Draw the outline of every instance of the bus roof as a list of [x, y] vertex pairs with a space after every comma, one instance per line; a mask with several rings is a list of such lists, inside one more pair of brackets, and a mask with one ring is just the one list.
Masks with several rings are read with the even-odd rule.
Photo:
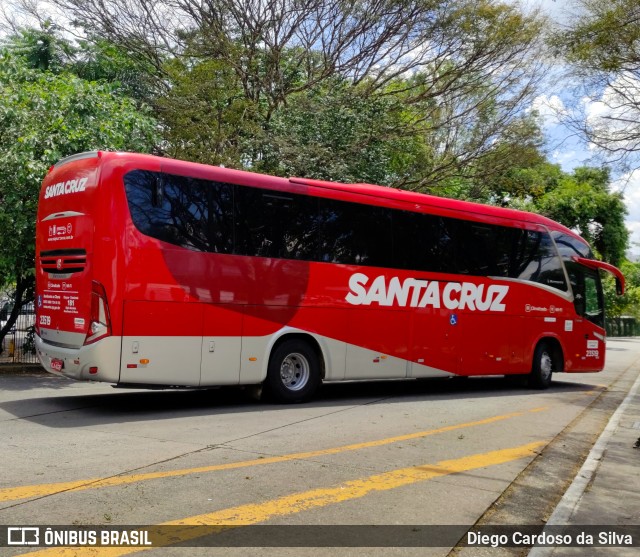
[[170, 163], [174, 170], [189, 174], [194, 171], [203, 176], [210, 175], [212, 179], [247, 185], [274, 187], [306, 186], [362, 196], [368, 196], [380, 200], [387, 200], [461, 213], [466, 213], [470, 216], [480, 216], [541, 225], [570, 235], [586, 243], [578, 234], [560, 223], [541, 215], [525, 211], [442, 197], [384, 186], [362, 183], [353, 184], [294, 177], [284, 178], [246, 171], [143, 154], [122, 152], [94, 151], [71, 156], [61, 160], [56, 164], [55, 168], [67, 163], [84, 159], [97, 157], [105, 160], [126, 159], [132, 162], [137, 161], [141, 164], [153, 162], [156, 166], [158, 161]]

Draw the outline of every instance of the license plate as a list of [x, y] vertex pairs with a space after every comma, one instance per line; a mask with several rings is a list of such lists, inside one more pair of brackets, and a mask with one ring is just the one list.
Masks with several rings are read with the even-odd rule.
[[63, 369], [64, 365], [64, 361], [59, 359], [52, 358], [50, 362], [50, 365], [52, 369], [59, 372]]

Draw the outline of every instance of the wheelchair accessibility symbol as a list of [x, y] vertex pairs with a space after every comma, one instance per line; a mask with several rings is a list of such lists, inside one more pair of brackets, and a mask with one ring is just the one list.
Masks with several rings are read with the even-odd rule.
[[450, 317], [450, 325], [454, 326], [457, 325], [457, 320], [458, 322], [457, 316], [456, 314], [452, 314]]

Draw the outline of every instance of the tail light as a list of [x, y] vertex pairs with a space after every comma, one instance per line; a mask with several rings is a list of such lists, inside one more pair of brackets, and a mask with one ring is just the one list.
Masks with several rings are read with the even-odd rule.
[[84, 344], [91, 344], [103, 338], [111, 335], [111, 323], [108, 304], [105, 290], [102, 284], [96, 281], [92, 281], [91, 308], [91, 313], [88, 334]]

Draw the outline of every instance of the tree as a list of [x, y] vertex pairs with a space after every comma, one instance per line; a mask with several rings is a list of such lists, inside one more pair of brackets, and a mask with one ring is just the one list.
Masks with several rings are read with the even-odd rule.
[[28, 67], [39, 70], [60, 73], [67, 67], [73, 64], [76, 52], [74, 46], [67, 40], [61, 38], [56, 27], [50, 20], [42, 22], [42, 28], [18, 28], [15, 33], [6, 38], [2, 42], [6, 49], [16, 56], [23, 58]]
[[87, 81], [96, 81], [109, 83], [118, 94], [147, 102], [151, 101], [155, 92], [152, 76], [153, 68], [149, 65], [132, 58], [115, 45], [95, 36], [90, 39], [83, 39], [75, 42], [64, 36], [61, 29], [47, 18], [41, 24], [41, 28], [18, 28], [2, 40], [0, 44], [13, 55], [22, 59], [29, 68], [56, 73], [69, 72]]
[[[640, 154], [640, 4], [635, 0], [576, 0], [580, 14], [567, 30], [556, 33], [552, 41], [557, 53], [564, 57], [570, 64], [579, 81], [579, 90], [572, 96], [580, 101], [574, 104], [572, 112], [566, 120], [611, 161], [627, 167], [637, 161]], [[591, 102], [585, 103], [585, 98]]]
[[515, 201], [520, 202], [537, 199], [556, 184], [558, 175], [562, 173], [559, 167], [548, 162], [543, 150], [543, 136], [535, 114], [526, 114], [511, 123], [485, 153], [474, 161], [463, 182], [448, 182], [443, 192], [446, 196], [461, 197], [468, 200], [504, 206], [508, 206]]
[[172, 86], [166, 93], [155, 100], [154, 104], [158, 117], [162, 121], [165, 141], [164, 152], [171, 157], [195, 161], [206, 164], [223, 165], [238, 168], [243, 167], [248, 159], [256, 158], [250, 155], [253, 146], [261, 143], [263, 135], [263, 122], [259, 115], [259, 107], [244, 95], [236, 74], [224, 60], [205, 60], [189, 64], [188, 60], [174, 59], [166, 64], [165, 69]]
[[624, 296], [618, 296], [616, 292], [615, 281], [611, 278], [606, 278], [604, 282], [604, 291], [608, 315], [612, 317], [631, 316], [640, 319], [640, 263], [637, 262], [623, 261], [620, 268], [624, 275], [626, 284]]
[[6, 50], [0, 52], [0, 239], [0, 284], [3, 288], [13, 284], [15, 291], [15, 306], [7, 324], [0, 332], [0, 341], [14, 323], [22, 306], [33, 298], [34, 276], [34, 241], [36, 208], [40, 185], [49, 167], [63, 157], [79, 152], [96, 149], [149, 150], [158, 141], [155, 121], [146, 111], [138, 109], [132, 100], [114, 95], [114, 88], [107, 84], [98, 84], [85, 81], [72, 74], [35, 70], [28, 67], [24, 59]]
[[622, 262], [628, 242], [628, 233], [624, 221], [626, 210], [622, 194], [609, 192], [610, 172], [608, 168], [598, 168], [580, 167], [571, 174], [565, 174], [556, 187], [550, 190], [536, 201], [536, 205], [541, 213], [577, 231], [588, 241], [603, 260], [617, 266]]
[[262, 154], [255, 166], [262, 171], [288, 176], [304, 176], [318, 179], [395, 185], [416, 176], [420, 167], [429, 172], [428, 155], [429, 148], [411, 122], [416, 116], [397, 96], [369, 95], [364, 85], [354, 86], [346, 80], [336, 78], [303, 93], [292, 96], [286, 106], [276, 111], [270, 121], [260, 148]]
[[[275, 151], [269, 136], [281, 127], [291, 106], [299, 115], [305, 106], [311, 107], [324, 94], [349, 102], [344, 85], [352, 87], [354, 101], [380, 106], [401, 103], [416, 108], [404, 120], [407, 137], [420, 137], [430, 162], [418, 166], [420, 174], [411, 170], [416, 159], [412, 156], [405, 159], [409, 166], [394, 185], [423, 190], [453, 175], [463, 175], [470, 165], [487, 154], [510, 126], [520, 118], [536, 92], [536, 86], [542, 74], [541, 37], [544, 21], [538, 14], [524, 15], [516, 6], [495, 0], [368, 0], [359, 3], [339, 0], [270, 0], [255, 2], [248, 0], [177, 0], [171, 3], [145, 0], [52, 0], [92, 36], [116, 45], [135, 59], [156, 68], [156, 86], [164, 91], [156, 100], [156, 108], [167, 129], [167, 153], [189, 159], [267, 169], [265, 162]], [[280, 136], [275, 150], [287, 150]], [[334, 92], [335, 83], [341, 83], [342, 91]], [[356, 146], [340, 154], [357, 152]]]
[[90, 39], [79, 40], [76, 47], [76, 56], [73, 64], [65, 68], [84, 80], [108, 83], [118, 95], [134, 99], [147, 105], [151, 104], [159, 92], [154, 73], [154, 68], [149, 64], [131, 57], [118, 46], [97, 36]]

